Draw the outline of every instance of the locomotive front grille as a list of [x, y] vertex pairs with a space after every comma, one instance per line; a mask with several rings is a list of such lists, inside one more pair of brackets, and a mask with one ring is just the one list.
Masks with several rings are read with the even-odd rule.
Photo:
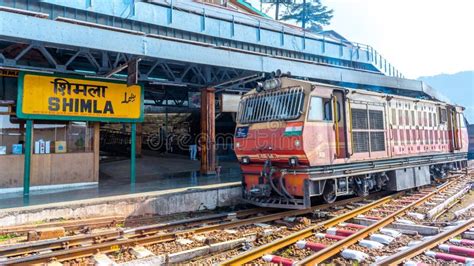
[[276, 91], [267, 91], [251, 95], [244, 97], [240, 103], [238, 119], [240, 123], [244, 124], [280, 120], [293, 120], [298, 118], [302, 112], [304, 100], [304, 91], [302, 87], [295, 87]]

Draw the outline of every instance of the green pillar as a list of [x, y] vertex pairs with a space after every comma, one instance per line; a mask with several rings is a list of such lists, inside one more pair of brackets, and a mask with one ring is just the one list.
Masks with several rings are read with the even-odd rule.
[[32, 140], [32, 135], [33, 125], [32, 120], [27, 120], [26, 123], [26, 134], [25, 145], [24, 166], [24, 172], [23, 189], [23, 193], [24, 197], [28, 197], [29, 196], [30, 188], [30, 170], [31, 162]]
[[131, 150], [130, 169], [131, 187], [132, 193], [135, 189], [136, 175], [136, 125], [137, 124], [133, 123], [131, 125]]

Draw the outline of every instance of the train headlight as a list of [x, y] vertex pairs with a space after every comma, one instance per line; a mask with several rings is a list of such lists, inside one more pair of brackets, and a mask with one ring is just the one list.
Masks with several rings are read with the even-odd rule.
[[236, 148], [240, 148], [240, 143], [239, 142], [235, 142], [235, 146]]
[[301, 145], [301, 144], [300, 140], [296, 139], [294, 142], [295, 147], [300, 147]]
[[289, 165], [292, 166], [297, 166], [298, 164], [298, 158], [294, 157], [290, 157], [292, 158], [289, 158]]
[[263, 85], [263, 90], [271, 90], [276, 89], [281, 87], [281, 81], [278, 79], [272, 78], [274, 79], [269, 79], [264, 82]]
[[242, 157], [241, 162], [243, 164], [249, 164], [250, 162], [250, 158], [246, 156], [244, 157]]

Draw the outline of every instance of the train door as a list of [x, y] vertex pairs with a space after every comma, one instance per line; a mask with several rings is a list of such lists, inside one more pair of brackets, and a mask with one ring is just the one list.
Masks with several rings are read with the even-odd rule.
[[461, 123], [463, 118], [460, 111], [455, 107], [451, 108], [449, 108], [448, 115], [449, 115], [448, 124], [450, 140], [450, 149], [451, 151], [460, 150], [462, 147], [462, 136]]
[[350, 156], [348, 149], [348, 127], [349, 121], [347, 121], [346, 109], [346, 99], [345, 92], [340, 90], [334, 90], [332, 99], [333, 105], [333, 116], [335, 139], [335, 152], [336, 158], [345, 158]]

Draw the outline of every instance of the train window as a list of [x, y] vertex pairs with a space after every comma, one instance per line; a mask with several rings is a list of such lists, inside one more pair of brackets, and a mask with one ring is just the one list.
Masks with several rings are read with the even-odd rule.
[[313, 96], [311, 99], [309, 109], [308, 120], [311, 121], [331, 121], [332, 119], [332, 108], [331, 99], [329, 99]]
[[460, 114], [460, 118], [461, 128], [465, 128], [466, 126], [466, 120], [463, 114]]
[[331, 121], [332, 119], [332, 104], [330, 99], [323, 99], [324, 103], [324, 120], [327, 121]]
[[441, 124], [444, 123], [448, 122], [447, 121], [447, 110], [444, 108], [439, 107], [439, 114], [440, 120], [439, 120]]
[[397, 124], [396, 115], [396, 110], [397, 109], [393, 108], [391, 110], [391, 116], [392, 114], [391, 118], [391, 122], [394, 126], [395, 125]]
[[313, 121], [319, 121], [323, 120], [323, 111], [322, 113], [323, 107], [323, 100], [322, 98], [313, 96], [312, 98], [311, 96], [311, 100], [309, 108], [308, 120]]

